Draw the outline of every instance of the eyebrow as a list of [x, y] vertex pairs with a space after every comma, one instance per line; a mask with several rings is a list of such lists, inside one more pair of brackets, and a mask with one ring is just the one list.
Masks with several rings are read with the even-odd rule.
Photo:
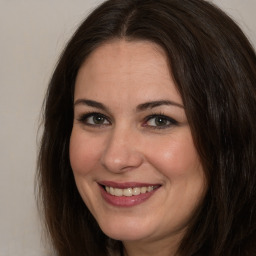
[[[183, 105], [180, 104], [173, 101], [167, 100], [159, 100], [155, 101], [152, 101], [140, 104], [136, 107], [136, 111], [138, 112], [143, 111], [164, 105], [168, 105], [175, 106], [180, 108], [184, 108]], [[85, 99], [77, 99], [74, 104], [74, 106], [79, 105], [84, 105], [100, 109], [107, 112], [109, 111], [107, 107], [103, 104], [99, 102], [93, 100]]]
[[148, 102], [138, 105], [136, 109], [138, 110], [136, 111], [143, 111], [147, 109], [151, 109], [156, 107], [164, 105], [168, 105], [175, 106], [180, 108], [184, 108], [184, 106], [178, 103], [168, 100], [157, 100], [159, 101], [154, 101]]
[[104, 111], [108, 111], [108, 108], [103, 104], [93, 100], [85, 99], [79, 99], [74, 102], [74, 106], [79, 105], [85, 105], [96, 108], [100, 109]]

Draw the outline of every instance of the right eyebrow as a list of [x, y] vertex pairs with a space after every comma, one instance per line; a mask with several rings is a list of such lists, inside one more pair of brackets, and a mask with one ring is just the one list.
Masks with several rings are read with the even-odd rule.
[[99, 102], [93, 100], [85, 99], [78, 99], [74, 102], [74, 106], [80, 105], [84, 105], [100, 109], [104, 111], [108, 111], [108, 108], [103, 104]]
[[156, 101], [152, 101], [144, 103], [141, 104], [136, 107], [137, 111], [143, 111], [147, 109], [151, 109], [159, 106], [165, 105], [169, 106], [169, 105], [181, 108], [185, 109], [184, 108], [184, 106], [176, 102], [168, 100], [158, 100]]

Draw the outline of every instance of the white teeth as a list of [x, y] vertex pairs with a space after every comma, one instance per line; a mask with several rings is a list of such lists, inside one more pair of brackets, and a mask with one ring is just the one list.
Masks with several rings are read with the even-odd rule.
[[126, 196], [132, 196], [133, 194], [133, 189], [132, 188], [128, 188], [123, 190], [123, 195]]
[[148, 187], [148, 192], [151, 192], [153, 189], [153, 187], [151, 186]]
[[112, 195], [116, 194], [115, 193], [114, 188], [112, 187], [108, 188], [110, 189], [109, 193]]
[[145, 187], [143, 187], [139, 190], [141, 190], [141, 193], [146, 193], [147, 192], [147, 188]]
[[116, 188], [105, 186], [105, 189], [107, 192], [108, 193], [115, 196], [128, 196], [126, 197], [135, 196], [144, 193], [150, 192], [157, 188], [158, 186], [139, 187], [132, 188], [128, 188], [124, 189]]
[[140, 192], [140, 188], [136, 187], [132, 189], [133, 195], [138, 195], [142, 192]]
[[123, 194], [123, 193], [122, 189], [115, 188], [114, 191], [114, 195], [117, 196], [122, 196]]

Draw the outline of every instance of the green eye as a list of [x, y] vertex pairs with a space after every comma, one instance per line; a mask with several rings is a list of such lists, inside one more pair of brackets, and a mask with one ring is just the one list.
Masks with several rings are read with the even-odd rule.
[[104, 124], [106, 120], [105, 118], [99, 115], [95, 115], [89, 118], [88, 119], [88, 123], [96, 124], [100, 125], [98, 124]]
[[157, 117], [153, 117], [148, 120], [147, 124], [150, 126], [165, 126], [170, 124], [170, 120], [169, 122], [168, 119], [165, 117], [159, 116], [155, 116]]
[[162, 115], [153, 115], [149, 117], [148, 117], [144, 126], [146, 126], [158, 129], [167, 128], [173, 125], [177, 125], [177, 121], [169, 117]]
[[86, 125], [93, 126], [99, 126], [106, 125], [110, 125], [110, 121], [103, 115], [99, 113], [87, 113], [89, 114], [82, 115], [79, 119], [80, 122]]
[[156, 117], [154, 121], [155, 125], [158, 126], [164, 126], [169, 124], [171, 122], [166, 119], [168, 118], [163, 117], [159, 116], [161, 117]]

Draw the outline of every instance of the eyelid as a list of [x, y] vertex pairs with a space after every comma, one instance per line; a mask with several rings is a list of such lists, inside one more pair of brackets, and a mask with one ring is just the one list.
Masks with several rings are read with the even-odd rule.
[[[153, 114], [149, 116], [148, 116], [144, 119], [143, 124], [144, 127], [148, 127], [152, 129], [163, 129], [170, 128], [170, 127], [179, 125], [179, 122], [174, 119], [173, 118], [161, 113], [156, 113], [154, 114]], [[151, 120], [151, 119], [159, 117], [165, 119], [169, 122], [169, 124], [161, 126], [160, 126], [154, 125], [156, 126], [150, 125], [145, 124]]]
[[[111, 122], [109, 118], [105, 115], [99, 112], [91, 111], [89, 112], [87, 112], [82, 114], [78, 116], [77, 120], [84, 125], [90, 126], [97, 127], [107, 126], [111, 124]], [[92, 124], [85, 122], [85, 121], [91, 117], [93, 117], [94, 116], [99, 116], [103, 118], [108, 121], [109, 124]]]

